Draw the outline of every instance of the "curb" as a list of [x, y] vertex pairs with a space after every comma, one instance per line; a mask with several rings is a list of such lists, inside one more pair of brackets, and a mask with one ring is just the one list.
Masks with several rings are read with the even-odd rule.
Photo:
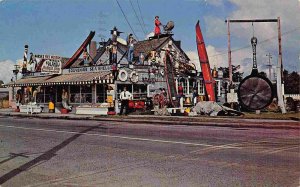
[[[299, 122], [292, 122], [294, 121], [288, 122], [294, 124], [287, 125], [285, 121], [278, 120], [271, 122], [267, 122], [267, 119], [262, 122], [257, 121], [253, 122], [245, 121], [248, 119], [237, 119], [223, 118], [227, 120], [222, 121], [224, 122], [217, 121], [213, 118], [203, 118], [207, 121], [197, 121], [199, 122], [191, 121], [182, 121], [187, 119], [185, 118], [179, 118], [181, 119], [176, 121], [164, 120], [158, 120], [156, 119], [152, 120], [140, 119], [132, 118], [134, 119], [126, 118], [110, 118], [106, 117], [88, 116], [71, 116], [67, 115], [53, 116], [46, 116], [34, 114], [12, 113], [1, 113], [0, 111], [0, 116], [7, 116], [24, 118], [31, 117], [29, 118], [52, 119], [75, 120], [91, 120], [95, 121], [116, 122], [120, 122], [141, 123], [159, 125], [176, 125], [199, 126], [219, 127], [242, 128], [252, 128], [275, 129], [295, 129], [299, 130], [300, 128]], [[222, 120], [222, 118], [218, 118], [218, 120]]]

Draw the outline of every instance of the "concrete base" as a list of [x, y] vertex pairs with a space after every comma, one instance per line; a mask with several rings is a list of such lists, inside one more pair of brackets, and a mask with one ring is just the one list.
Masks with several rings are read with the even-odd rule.
[[109, 108], [103, 107], [96, 108], [88, 107], [77, 107], [76, 110], [76, 114], [83, 114], [98, 115], [107, 115], [108, 109]]
[[29, 104], [27, 105], [23, 105], [19, 106], [20, 112], [23, 113], [32, 113], [30, 114], [35, 113], [41, 113], [43, 110], [43, 106], [34, 104], [31, 105]]

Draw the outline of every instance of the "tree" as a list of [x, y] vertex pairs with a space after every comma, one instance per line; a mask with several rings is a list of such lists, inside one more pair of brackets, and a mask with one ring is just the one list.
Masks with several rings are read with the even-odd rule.
[[4, 83], [1, 79], [0, 81], [0, 86], [1, 88], [4, 84]]
[[294, 72], [290, 73], [286, 70], [284, 70], [283, 75], [284, 85], [284, 89], [286, 94], [300, 94], [300, 76], [297, 72], [293, 71]]
[[[239, 69], [239, 65], [237, 66], [232, 65], [232, 81], [235, 82], [240, 82], [243, 78], [243, 72], [239, 72], [238, 69]], [[219, 67], [218, 70], [223, 72], [223, 78], [229, 78], [229, 68], [227, 67]]]

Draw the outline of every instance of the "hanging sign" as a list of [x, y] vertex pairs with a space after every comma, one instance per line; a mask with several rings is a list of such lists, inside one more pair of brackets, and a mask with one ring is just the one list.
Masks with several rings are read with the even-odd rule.
[[60, 59], [46, 59], [43, 64], [41, 68], [41, 72], [43, 73], [56, 74], [61, 74], [62, 72], [62, 63]]

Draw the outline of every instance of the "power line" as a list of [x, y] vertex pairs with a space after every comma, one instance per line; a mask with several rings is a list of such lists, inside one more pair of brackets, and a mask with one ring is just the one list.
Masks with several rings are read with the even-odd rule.
[[[260, 42], [257, 43], [260, 44], [268, 42], [274, 39], [278, 38], [277, 34], [276, 36], [271, 37], [267, 39], [263, 40]], [[283, 32], [282, 35], [283, 36], [294, 32], [298, 30], [300, 30], [300, 27], [296, 27], [296, 28], [289, 31]], [[241, 50], [251, 47], [251, 45], [246, 45], [246, 46], [239, 48], [231, 50], [231, 52], [235, 52]], [[208, 57], [212, 57], [211, 58], [213, 57], [225, 55], [228, 53], [224, 51], [226, 50], [223, 51], [225, 52], [219, 53]], [[196, 60], [195, 58], [194, 60]]]
[[121, 6], [118, 1], [119, 0], [116, 0], [117, 3], [126, 21], [132, 31], [135, 36], [137, 40], [139, 40], [133, 29], [126, 16]]
[[139, 1], [140, 0], [137, 0], [137, 3], [139, 11], [143, 25], [145, 30], [146, 30], [146, 25], [143, 18], [140, 6]]
[[140, 20], [139, 16], [138, 16], [136, 11], [133, 5], [131, 0], [129, 0], [130, 3], [133, 10], [135, 14], [135, 16], [136, 16], [141, 28], [145, 35], [146, 35], [146, 33]]

